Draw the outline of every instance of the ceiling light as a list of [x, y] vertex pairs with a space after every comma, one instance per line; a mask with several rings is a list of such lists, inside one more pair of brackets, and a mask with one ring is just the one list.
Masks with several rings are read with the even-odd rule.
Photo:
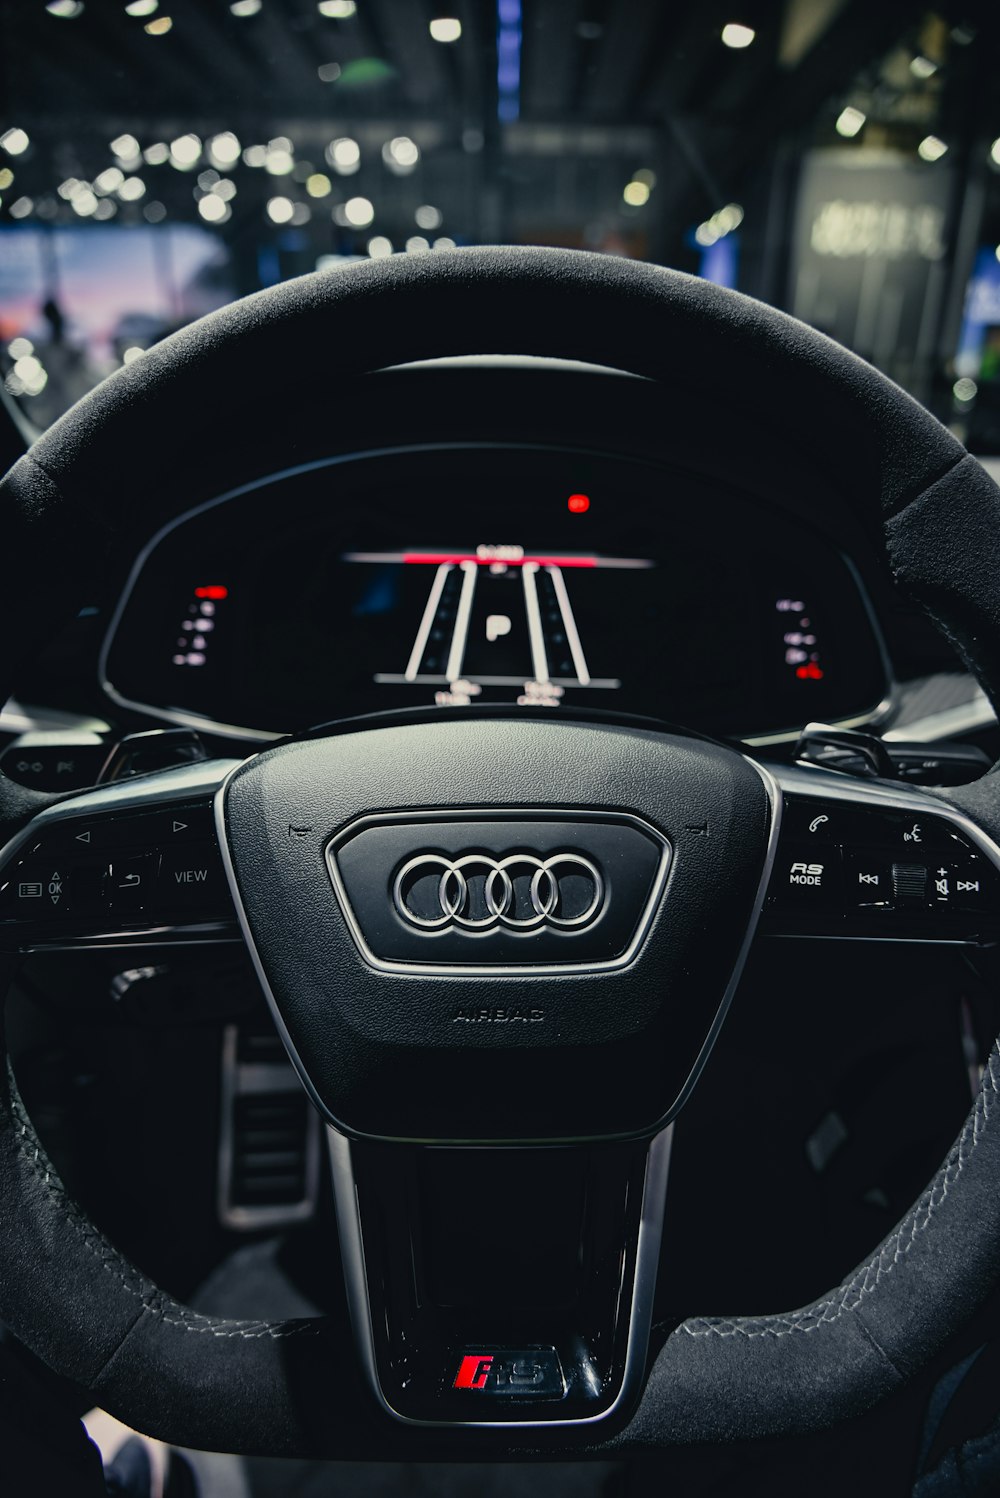
[[213, 160], [219, 165], [228, 166], [238, 162], [241, 152], [241, 143], [235, 134], [229, 130], [216, 135], [209, 140], [208, 145], [209, 152]]
[[269, 217], [274, 224], [284, 224], [290, 221], [294, 212], [294, 204], [287, 196], [276, 196], [267, 201], [266, 210]]
[[430, 245], [428, 240], [424, 236], [418, 235], [407, 239], [405, 243], [405, 250], [410, 253], [415, 254], [427, 254], [430, 250]]
[[334, 82], [340, 77], [342, 69], [340, 65], [336, 62], [328, 62], [318, 66], [317, 70], [317, 74], [320, 80], [327, 83]]
[[267, 159], [267, 147], [258, 144], [247, 147], [243, 152], [243, 161], [249, 168], [260, 168], [264, 166]]
[[294, 204], [291, 222], [293, 226], [301, 227], [311, 219], [311, 210], [308, 205], [302, 202], [299, 202]]
[[411, 138], [404, 136], [397, 136], [383, 144], [382, 156], [386, 166], [396, 175], [406, 175], [415, 169], [420, 157], [419, 148]]
[[952, 388], [954, 397], [960, 402], [967, 403], [974, 399], [978, 392], [978, 387], [975, 381], [969, 377], [961, 377], [954, 384]]
[[446, 236], [437, 237], [433, 242], [433, 250], [452, 250], [456, 248], [456, 243], [453, 238]]
[[0, 169], [0, 190], [5, 190], [11, 186], [14, 180], [14, 174], [9, 167], [4, 167]]
[[714, 215], [712, 221], [722, 235], [730, 233], [740, 226], [744, 217], [744, 211], [739, 204], [732, 203], [725, 206]]
[[841, 111], [835, 123], [835, 129], [842, 137], [853, 138], [858, 134], [866, 122], [866, 116], [862, 111], [852, 106], [847, 106]]
[[144, 31], [148, 34], [154, 36], [166, 35], [172, 29], [173, 23], [171, 16], [163, 16], [147, 23], [144, 27]]
[[124, 7], [127, 14], [134, 17], [141, 17], [153, 15], [158, 8], [159, 0], [130, 0]]
[[626, 204], [633, 207], [641, 207], [648, 202], [650, 195], [650, 188], [644, 183], [633, 180], [626, 185], [623, 191], [623, 198]]
[[170, 153], [168, 147], [165, 143], [159, 142], [151, 145], [142, 153], [146, 162], [151, 165], [157, 165], [165, 163], [169, 158]]
[[222, 178], [212, 189], [213, 194], [217, 196], [226, 202], [230, 202], [237, 192], [237, 187], [235, 182], [227, 178]]
[[331, 179], [325, 173], [313, 173], [306, 180], [305, 186], [308, 194], [314, 198], [321, 198], [329, 195], [332, 189]]
[[30, 142], [27, 134], [22, 128], [11, 128], [0, 136], [0, 145], [9, 155], [20, 155], [26, 150]]
[[374, 236], [368, 243], [367, 248], [369, 256], [374, 259], [389, 257], [393, 252], [392, 242], [385, 236]]
[[184, 170], [192, 168], [198, 160], [202, 151], [202, 143], [199, 137], [191, 132], [173, 140], [170, 145], [170, 157], [172, 165], [179, 169]]
[[7, 345], [7, 353], [13, 361], [34, 353], [34, 346], [30, 339], [23, 336], [17, 336]]
[[992, 142], [990, 151], [991, 159], [996, 165], [1000, 166], [1000, 137]]
[[48, 13], [59, 18], [68, 19], [74, 19], [80, 16], [85, 8], [81, 0], [49, 0], [45, 7]]
[[143, 209], [143, 217], [150, 223], [156, 224], [163, 221], [166, 216], [166, 210], [165, 205], [155, 199], [146, 204]]
[[81, 188], [73, 194], [71, 201], [73, 209], [81, 216], [89, 216], [95, 213], [98, 205], [98, 199], [89, 187], [84, 184]]
[[124, 174], [119, 167], [111, 167], [100, 173], [95, 180], [93, 185], [95, 191], [101, 194], [109, 194], [119, 188], [125, 179]]
[[118, 196], [124, 201], [136, 201], [144, 195], [146, 191], [145, 183], [138, 177], [132, 176], [126, 178], [118, 189]]
[[719, 234], [709, 220], [697, 225], [694, 237], [699, 246], [706, 248], [710, 247], [718, 241]]
[[918, 154], [923, 161], [930, 162], [937, 161], [945, 155], [948, 149], [947, 144], [939, 138], [933, 135], [927, 135], [919, 144], [917, 148]]
[[356, 0], [318, 0], [317, 8], [320, 14], [327, 18], [340, 19], [346, 19], [351, 17], [357, 12]]
[[753, 43], [756, 33], [754, 29], [744, 24], [738, 23], [728, 23], [722, 28], [721, 37], [723, 44], [729, 48], [739, 50], [747, 48]]
[[231, 216], [231, 210], [222, 198], [210, 193], [200, 199], [198, 203], [198, 210], [201, 217], [209, 223], [223, 223]]
[[361, 228], [367, 227], [374, 220], [374, 207], [369, 199], [359, 196], [348, 200], [344, 206], [344, 215], [348, 224], [354, 227]]
[[274, 149], [268, 148], [264, 163], [265, 169], [269, 174], [277, 176], [290, 174], [294, 167], [294, 160], [292, 155], [289, 151], [280, 148]]
[[933, 76], [938, 70], [938, 64], [923, 55], [917, 55], [910, 61], [910, 70], [913, 76], [921, 80], [926, 80]]
[[120, 159], [130, 160], [139, 155], [140, 148], [138, 140], [131, 133], [124, 133], [110, 141], [110, 148], [113, 154]]
[[451, 17], [442, 17], [429, 21], [429, 29], [431, 37], [439, 43], [451, 43], [457, 41], [462, 36], [462, 25], [459, 19]]
[[247, 18], [257, 14], [261, 10], [262, 0], [233, 0], [229, 7], [232, 15], [239, 18]]
[[106, 221], [114, 217], [117, 212], [117, 205], [110, 199], [106, 198], [99, 201], [94, 212], [94, 217], [99, 220]]
[[326, 149], [326, 158], [330, 165], [341, 175], [347, 175], [355, 173], [359, 169], [360, 161], [360, 147], [356, 141], [348, 137], [332, 140]]
[[442, 212], [433, 205], [426, 204], [418, 207], [415, 212], [415, 222], [421, 229], [433, 231], [440, 227], [443, 220]]
[[643, 184], [651, 190], [656, 186], [656, 176], [655, 172], [647, 168], [641, 168], [633, 173], [633, 180]]
[[[11, 204], [9, 210], [10, 215], [15, 218], [20, 218], [28, 216], [31, 212], [34, 205], [33, 201], [29, 196], [21, 196]], [[96, 198], [94, 202], [96, 207]]]

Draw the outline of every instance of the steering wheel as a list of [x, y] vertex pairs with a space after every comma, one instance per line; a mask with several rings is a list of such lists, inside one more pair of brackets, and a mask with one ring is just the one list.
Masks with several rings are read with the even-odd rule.
[[[394, 1430], [408, 1453], [619, 1449], [801, 1433], [861, 1413], [918, 1371], [980, 1304], [1000, 1270], [1000, 1057], [993, 1050], [976, 1103], [947, 1160], [895, 1232], [836, 1289], [787, 1315], [685, 1320], [650, 1357], [650, 1321], [673, 1120], [698, 1080], [762, 920], [820, 934], [830, 910], [810, 896], [832, 878], [849, 843], [897, 849], [901, 826], [919, 818], [946, 872], [944, 894], [895, 853], [899, 919], [916, 897], [925, 934], [982, 936], [1000, 915], [1000, 784], [995, 773], [948, 795], [773, 765], [695, 734], [518, 713], [350, 725], [274, 746], [245, 761], [213, 761], [57, 799], [0, 780], [0, 928], [8, 976], [34, 931], [30, 890], [82, 845], [99, 867], [69, 883], [53, 932], [108, 929], [108, 873], [132, 861], [113, 919], [130, 929], [185, 927], [148, 873], [177, 822], [196, 829], [216, 919], [239, 926], [280, 1032], [328, 1131], [353, 1332], [333, 1317], [279, 1323], [214, 1319], [178, 1303], [124, 1259], [67, 1195], [34, 1132], [8, 1067], [0, 1101], [0, 1317], [33, 1353], [126, 1423], [177, 1445], [244, 1452], [338, 1456], [380, 1449]], [[720, 414], [758, 391], [789, 430], [827, 453], [832, 473], [881, 540], [895, 580], [922, 602], [997, 703], [1000, 677], [1000, 490], [941, 425], [877, 371], [807, 327], [750, 299], [680, 273], [606, 257], [540, 249], [479, 249], [386, 260], [304, 277], [230, 306], [173, 336], [101, 384], [37, 442], [0, 484], [8, 622], [4, 693], [19, 666], [80, 604], [80, 578], [128, 514], [136, 478], [158, 452], [182, 474], [208, 444], [206, 412], [242, 441], [266, 371], [303, 359], [311, 380], [362, 374], [414, 359], [483, 351], [581, 359], [657, 381], [677, 376], [706, 385]], [[454, 1254], [454, 1233], [483, 1248], [504, 1223], [532, 1241], [511, 1296], [468, 1268], [479, 1253]], [[808, 843], [818, 818], [826, 843]]]

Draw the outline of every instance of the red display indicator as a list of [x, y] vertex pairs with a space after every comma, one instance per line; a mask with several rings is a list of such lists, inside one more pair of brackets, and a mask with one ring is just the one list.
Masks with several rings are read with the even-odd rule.
[[226, 599], [228, 596], [228, 588], [223, 585], [208, 585], [195, 588], [195, 598], [217, 601]]
[[581, 514], [585, 513], [589, 510], [591, 501], [588, 495], [581, 493], [575, 493], [570, 495], [567, 501], [567, 507], [570, 512], [576, 514]]
[[539, 567], [580, 568], [593, 568], [598, 566], [598, 559], [592, 556], [491, 555], [483, 556], [471, 553], [421, 552], [402, 553], [402, 563], [410, 565], [461, 565], [470, 562], [482, 567], [489, 567], [500, 561], [511, 567], [521, 567], [529, 563]]
[[805, 680], [822, 680], [824, 676], [824, 672], [815, 662], [810, 662], [806, 664], [798, 666], [796, 670], [796, 674], [797, 678]]

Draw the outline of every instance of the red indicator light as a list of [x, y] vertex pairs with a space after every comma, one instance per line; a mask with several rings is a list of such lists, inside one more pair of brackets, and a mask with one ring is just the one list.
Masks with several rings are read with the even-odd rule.
[[590, 498], [586, 494], [580, 493], [574, 493], [569, 496], [567, 503], [567, 507], [571, 513], [578, 514], [582, 514], [588, 511], [590, 507]]
[[457, 1389], [484, 1389], [494, 1360], [492, 1355], [473, 1355], [463, 1355], [453, 1387]]
[[820, 667], [814, 663], [799, 666], [796, 670], [796, 675], [799, 679], [808, 680], [820, 680], [824, 678], [824, 673]]
[[221, 585], [209, 585], [195, 588], [195, 596], [200, 599], [217, 600], [222, 600], [228, 598], [228, 587]]

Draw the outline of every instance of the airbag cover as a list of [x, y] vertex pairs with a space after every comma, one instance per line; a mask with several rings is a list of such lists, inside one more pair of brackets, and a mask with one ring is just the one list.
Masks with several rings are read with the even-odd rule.
[[[566, 722], [473, 719], [381, 728], [280, 746], [245, 763], [227, 783], [221, 809], [233, 887], [261, 979], [304, 1079], [329, 1117], [350, 1133], [387, 1138], [521, 1140], [606, 1137], [649, 1132], [669, 1115], [713, 1028], [743, 946], [761, 887], [771, 819], [770, 799], [759, 772], [737, 751], [677, 735]], [[544, 870], [559, 855], [582, 857], [579, 864]], [[407, 871], [413, 857], [440, 859], [440, 865]], [[467, 888], [451, 871], [466, 858]]]

